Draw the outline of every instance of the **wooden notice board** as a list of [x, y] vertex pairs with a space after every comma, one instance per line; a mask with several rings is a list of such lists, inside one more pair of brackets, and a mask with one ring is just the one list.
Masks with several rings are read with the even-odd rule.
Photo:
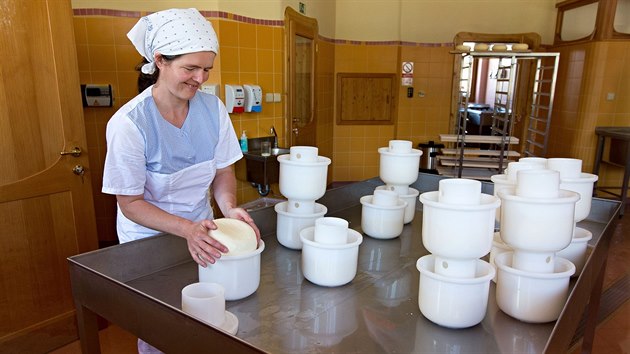
[[396, 113], [396, 74], [352, 73], [337, 73], [337, 124], [344, 125], [385, 125], [394, 124]]

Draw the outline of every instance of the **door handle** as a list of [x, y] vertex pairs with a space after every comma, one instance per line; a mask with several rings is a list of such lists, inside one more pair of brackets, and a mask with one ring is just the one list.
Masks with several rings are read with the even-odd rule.
[[81, 155], [82, 151], [80, 147], [75, 147], [70, 151], [64, 151], [60, 152], [60, 155], [71, 155], [75, 157], [79, 157]]

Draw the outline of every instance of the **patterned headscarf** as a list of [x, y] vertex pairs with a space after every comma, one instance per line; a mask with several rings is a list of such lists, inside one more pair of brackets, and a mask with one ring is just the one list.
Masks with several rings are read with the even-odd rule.
[[164, 55], [177, 55], [203, 51], [209, 51], [218, 53], [218, 40], [211, 23], [204, 18], [198, 10], [192, 8], [188, 9], [171, 9], [157, 12], [141, 18], [127, 35], [139, 53], [149, 62], [142, 67], [142, 73], [151, 74], [155, 72], [154, 54], [158, 52]]

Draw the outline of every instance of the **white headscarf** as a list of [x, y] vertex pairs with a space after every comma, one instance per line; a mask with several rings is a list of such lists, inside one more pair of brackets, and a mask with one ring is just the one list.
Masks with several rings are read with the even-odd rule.
[[211, 23], [204, 18], [198, 10], [192, 8], [188, 9], [171, 9], [157, 12], [141, 18], [127, 35], [139, 53], [150, 62], [142, 66], [142, 73], [151, 74], [155, 72], [154, 54], [158, 52], [164, 55], [177, 55], [203, 51], [209, 51], [218, 53], [218, 40]]

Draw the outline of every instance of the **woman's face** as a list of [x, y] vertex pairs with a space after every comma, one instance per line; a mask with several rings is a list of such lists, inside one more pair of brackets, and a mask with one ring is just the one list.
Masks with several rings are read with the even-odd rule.
[[156, 60], [156, 64], [160, 70], [160, 74], [156, 85], [168, 90], [171, 94], [182, 100], [190, 100], [201, 86], [209, 78], [209, 72], [213, 67], [216, 53], [207, 51], [205, 52], [197, 52], [182, 55], [170, 62], [163, 60]]

